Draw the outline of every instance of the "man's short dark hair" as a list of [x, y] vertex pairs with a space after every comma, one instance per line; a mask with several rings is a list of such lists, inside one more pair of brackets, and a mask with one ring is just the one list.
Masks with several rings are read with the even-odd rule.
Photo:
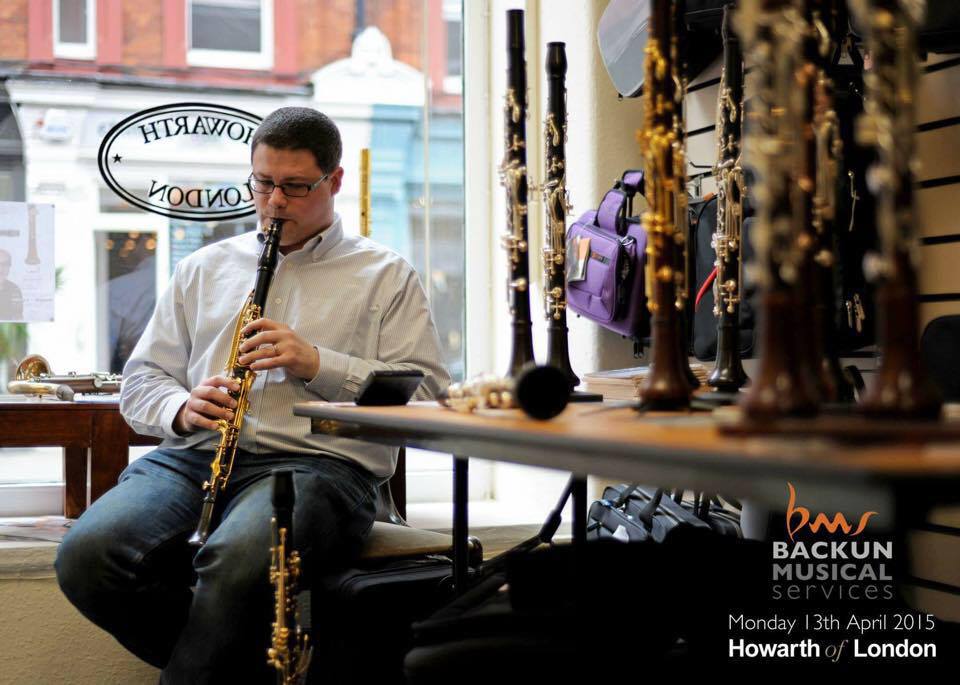
[[342, 142], [338, 128], [331, 119], [319, 111], [305, 107], [284, 107], [274, 111], [263, 120], [253, 135], [251, 146], [251, 156], [258, 145], [262, 143], [276, 149], [291, 150], [308, 149], [313, 155], [319, 168], [325, 173], [330, 173], [339, 166], [342, 154]]

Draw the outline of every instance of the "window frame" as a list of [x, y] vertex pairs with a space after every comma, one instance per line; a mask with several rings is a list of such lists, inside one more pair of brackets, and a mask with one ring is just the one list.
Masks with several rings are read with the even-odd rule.
[[86, 39], [85, 43], [64, 42], [60, 41], [60, 0], [52, 0], [53, 36], [53, 47], [54, 57], [58, 58], [92, 60], [96, 59], [96, 46], [97, 4], [96, 0], [85, 0], [86, 10]]
[[[272, 71], [274, 64], [274, 0], [259, 0], [261, 17], [261, 50], [257, 53], [247, 51], [192, 48], [192, 15], [194, 0], [185, 0], [186, 21], [185, 25], [186, 53], [186, 61], [189, 66]], [[230, 0], [220, 0], [221, 4], [228, 4]]]

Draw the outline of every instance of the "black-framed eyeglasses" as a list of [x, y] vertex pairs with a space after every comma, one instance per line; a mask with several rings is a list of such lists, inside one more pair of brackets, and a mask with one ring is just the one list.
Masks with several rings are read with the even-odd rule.
[[317, 187], [331, 176], [328, 172], [312, 184], [298, 183], [290, 183], [276, 184], [269, 180], [258, 179], [252, 173], [248, 179], [249, 185], [254, 192], [265, 194], [272, 194], [275, 188], [279, 187], [284, 195], [288, 197], [304, 197], [317, 188]]

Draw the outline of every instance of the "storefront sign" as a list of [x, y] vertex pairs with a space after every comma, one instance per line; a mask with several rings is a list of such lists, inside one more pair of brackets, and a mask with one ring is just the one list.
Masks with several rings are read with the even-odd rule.
[[[144, 110], [124, 119], [107, 133], [99, 147], [98, 162], [103, 181], [118, 195], [133, 206], [168, 217], [194, 221], [206, 221], [234, 219], [254, 214], [253, 194], [241, 169], [249, 169], [251, 137], [262, 119], [258, 116], [235, 108], [205, 103], [178, 103]], [[190, 181], [150, 171], [175, 168], [178, 162], [185, 166], [199, 161], [237, 167], [238, 171], [233, 182]]]

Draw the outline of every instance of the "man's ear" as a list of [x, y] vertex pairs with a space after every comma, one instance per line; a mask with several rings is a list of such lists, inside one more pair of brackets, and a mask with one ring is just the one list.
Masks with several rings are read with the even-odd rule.
[[343, 167], [339, 166], [330, 176], [330, 191], [331, 195], [335, 195], [339, 192], [341, 188], [344, 171]]

